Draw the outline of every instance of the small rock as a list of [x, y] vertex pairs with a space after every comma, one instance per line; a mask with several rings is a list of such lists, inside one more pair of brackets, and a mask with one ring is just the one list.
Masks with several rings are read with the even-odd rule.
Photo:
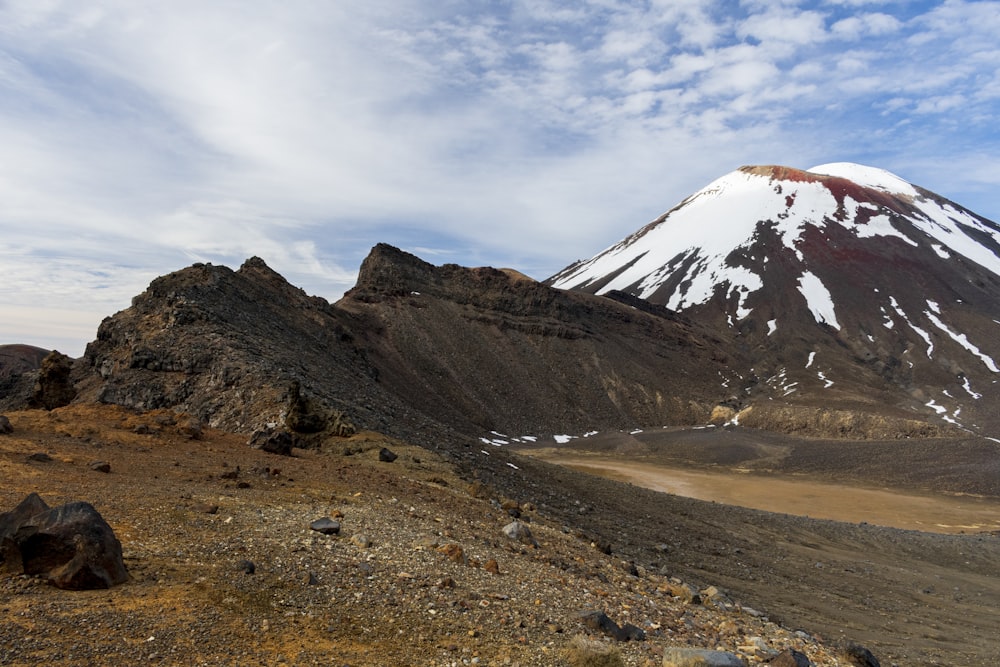
[[89, 468], [94, 471], [104, 473], [110, 473], [111, 469], [110, 463], [105, 461], [94, 461], [89, 464]]
[[440, 589], [452, 589], [456, 587], [456, 581], [451, 577], [444, 577], [436, 582], [435, 586]]
[[499, 575], [500, 571], [498, 563], [495, 559], [488, 559], [483, 566], [483, 569], [489, 573]]
[[584, 612], [580, 615], [581, 621], [585, 627], [602, 633], [618, 641], [645, 641], [645, 632], [632, 624], [627, 624], [623, 629], [602, 611], [590, 611]]
[[513, 521], [502, 528], [503, 532], [507, 537], [520, 543], [538, 547], [538, 543], [534, 538], [530, 529], [526, 524], [520, 521]]
[[4, 415], [0, 415], [0, 434], [9, 434], [13, 432], [13, 427], [8, 418]]
[[794, 649], [786, 649], [773, 658], [768, 664], [772, 667], [812, 667], [812, 663], [806, 655]]
[[219, 506], [215, 504], [202, 503], [194, 506], [193, 510], [200, 513], [211, 514], [217, 514], [219, 510]]
[[379, 461], [383, 462], [390, 463], [394, 462], [399, 456], [387, 448], [383, 447], [379, 453]]
[[325, 535], [338, 535], [341, 529], [341, 524], [329, 517], [325, 517], [312, 521], [309, 526], [311, 530], [319, 532]]
[[446, 556], [449, 561], [462, 564], [467, 564], [467, 558], [462, 547], [459, 545], [453, 543], [440, 546], [436, 550]]
[[252, 561], [248, 560], [242, 560], [237, 563], [237, 570], [246, 574], [250, 575], [255, 574], [256, 569], [255, 565]]
[[371, 547], [373, 543], [371, 539], [367, 536], [363, 534], [355, 534], [350, 537], [350, 542], [360, 549], [366, 549]]
[[861, 645], [853, 642], [849, 642], [841, 649], [844, 656], [849, 660], [851, 664], [857, 667], [880, 667], [880, 662], [868, 649]]
[[315, 573], [309, 570], [304, 577], [304, 583], [307, 585], [314, 586], [319, 584], [319, 581]]
[[54, 459], [46, 453], [42, 452], [38, 452], [30, 455], [26, 457], [26, 460], [30, 462], [50, 462]]
[[729, 652], [698, 649], [666, 647], [663, 653], [663, 667], [747, 667], [745, 662], [735, 654]]

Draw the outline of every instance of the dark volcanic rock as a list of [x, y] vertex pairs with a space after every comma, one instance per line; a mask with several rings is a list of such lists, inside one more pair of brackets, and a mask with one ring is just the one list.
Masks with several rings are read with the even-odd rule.
[[603, 612], [598, 610], [581, 613], [580, 619], [583, 625], [588, 628], [606, 635], [618, 641], [645, 641], [645, 631], [631, 624], [621, 627]]
[[250, 439], [249, 443], [252, 448], [262, 450], [267, 452], [281, 455], [290, 456], [296, 443], [296, 437], [287, 431], [280, 429], [268, 428], [264, 430], [255, 432]]
[[309, 526], [311, 530], [319, 532], [326, 535], [338, 535], [342, 527], [340, 523], [328, 517], [324, 517], [319, 519], [312, 521]]
[[14, 430], [9, 418], [4, 415], [0, 415], [0, 434], [11, 434]]
[[66, 355], [53, 351], [42, 360], [38, 374], [33, 395], [29, 403], [30, 407], [43, 408], [49, 410], [68, 405], [75, 397], [77, 392], [71, 377], [73, 360]]
[[154, 280], [129, 308], [105, 320], [75, 371], [81, 400], [94, 400], [142, 409], [171, 408], [194, 416], [211, 426], [251, 433], [277, 423], [303, 438], [303, 446], [320, 445], [329, 437], [351, 435], [356, 426], [465, 453], [454, 445], [494, 428], [525, 432], [630, 427], [639, 424], [686, 424], [704, 421], [722, 396], [717, 375], [724, 367], [726, 342], [688, 321], [647, 312], [610, 299], [554, 290], [515, 273], [488, 268], [436, 267], [390, 246], [378, 245], [363, 264], [357, 286], [335, 305], [292, 286], [255, 257], [237, 271], [202, 263]]
[[383, 447], [379, 452], [379, 461], [384, 462], [391, 463], [395, 461], [399, 456], [387, 448]]
[[13, 511], [0, 515], [0, 538], [4, 567], [12, 567], [30, 575], [42, 575], [59, 588], [78, 590], [110, 587], [127, 581], [128, 575], [122, 556], [121, 545], [110, 527], [93, 506], [85, 502], [73, 502], [51, 509], [35, 494], [31, 494]]
[[849, 642], [841, 648], [845, 658], [853, 665], [857, 667], [880, 667], [880, 662], [867, 648], [859, 644], [853, 642]]

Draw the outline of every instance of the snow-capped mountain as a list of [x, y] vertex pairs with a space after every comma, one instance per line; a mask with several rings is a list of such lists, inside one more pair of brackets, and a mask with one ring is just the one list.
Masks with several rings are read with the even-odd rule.
[[747, 166], [723, 176], [624, 240], [588, 260], [574, 263], [545, 282], [555, 287], [601, 294], [618, 290], [738, 333], [747, 368], [735, 370], [740, 394], [761, 393], [791, 401], [843, 400], [864, 402], [889, 398], [900, 408], [938, 414], [944, 420], [973, 429], [976, 419], [993, 412], [983, 407], [1000, 377], [1000, 226], [948, 200], [881, 169], [836, 162], [802, 170], [777, 166]]

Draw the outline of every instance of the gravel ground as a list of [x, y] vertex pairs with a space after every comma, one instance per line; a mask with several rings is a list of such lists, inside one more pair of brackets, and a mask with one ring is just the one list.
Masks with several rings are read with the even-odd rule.
[[[176, 664], [191, 665], [535, 665], [595, 664], [609, 650], [623, 665], [660, 665], [664, 647], [687, 646], [734, 651], [756, 666], [787, 647], [803, 652], [818, 666], [850, 665], [839, 651], [802, 632], [784, 628], [713, 589], [690, 600], [691, 585], [605, 553], [578, 529], [561, 523], [521, 498], [517, 503], [459, 478], [447, 463], [426, 451], [368, 432], [332, 444], [325, 452], [296, 450], [296, 457], [280, 457], [249, 449], [245, 437], [206, 429], [194, 440], [169, 412], [137, 414], [109, 406], [73, 406], [54, 411], [9, 413], [14, 433], [0, 437], [0, 509], [10, 509], [30, 492], [37, 492], [51, 505], [85, 499], [96, 506], [120, 538], [131, 581], [110, 590], [75, 592], [57, 590], [40, 579], [0, 570], [0, 665]], [[617, 641], [584, 623], [581, 613], [602, 610], [619, 625], [631, 624], [645, 631], [645, 641]], [[510, 540], [503, 531], [518, 513], [538, 545]], [[339, 534], [326, 535], [309, 528], [311, 522], [324, 516], [340, 523]], [[392, 464], [377, 460], [383, 446], [400, 455]], [[89, 469], [95, 458], [111, 462], [110, 474]], [[48, 452], [51, 462], [27, 462], [28, 454]]]

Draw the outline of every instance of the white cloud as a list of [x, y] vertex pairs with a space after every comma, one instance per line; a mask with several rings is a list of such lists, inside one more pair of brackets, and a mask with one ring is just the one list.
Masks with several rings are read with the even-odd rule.
[[[0, 259], [0, 283], [19, 286], [0, 298], [0, 308], [47, 304], [55, 312], [88, 303], [102, 315], [123, 306], [154, 276], [196, 260], [236, 264], [255, 253], [307, 291], [334, 298], [349, 287], [361, 258], [376, 241], [440, 250], [439, 261], [514, 266], [540, 278], [611, 244], [727, 170], [753, 162], [805, 165], [846, 158], [896, 169], [932, 190], [943, 176], [933, 163], [957, 164], [965, 150], [974, 182], [968, 187], [949, 176], [945, 194], [961, 202], [963, 191], [978, 196], [1000, 182], [992, 155], [1000, 148], [992, 126], [998, 95], [997, 2], [942, 1], [927, 9], [911, 4], [815, 1], [722, 3], [715, 0], [588, 1], [532, 0], [478, 4], [407, 0], [289, 5], [272, 0], [161, 3], [40, 1], [0, 3], [0, 230], [7, 244]], [[0, 340], [25, 335], [0, 321]]]

